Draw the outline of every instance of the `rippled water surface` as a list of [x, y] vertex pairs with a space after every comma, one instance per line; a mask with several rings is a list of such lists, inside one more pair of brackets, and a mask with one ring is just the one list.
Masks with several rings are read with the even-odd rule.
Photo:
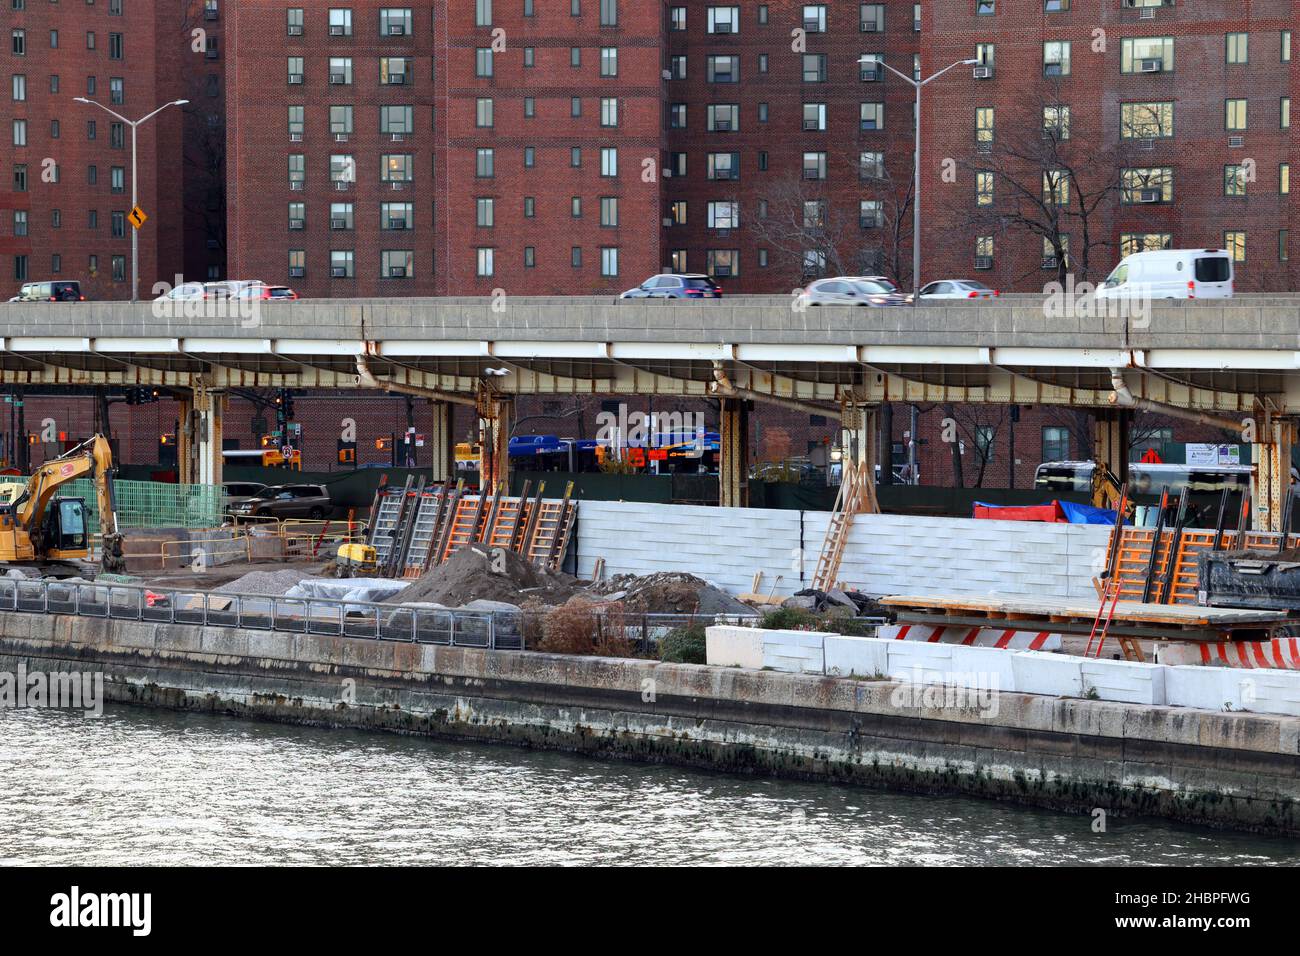
[[121, 708], [96, 721], [54, 712], [0, 711], [0, 863], [119, 864], [692, 864], [1300, 864], [1300, 843], [1149, 822], [1111, 822], [1106, 834], [1094, 834], [1088, 817], [1023, 809], [986, 801], [884, 793], [837, 786], [772, 781], [481, 745], [466, 745], [359, 732], [322, 730]]

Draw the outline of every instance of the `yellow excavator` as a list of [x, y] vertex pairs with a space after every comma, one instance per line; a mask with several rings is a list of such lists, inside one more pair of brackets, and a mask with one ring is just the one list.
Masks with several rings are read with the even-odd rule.
[[88, 477], [94, 481], [101, 539], [100, 570], [117, 573], [125, 571], [122, 534], [118, 531], [113, 489], [113, 464], [109, 441], [101, 435], [96, 435], [57, 458], [45, 462], [27, 481], [25, 486], [10, 502], [0, 505], [0, 564], [32, 567], [47, 575], [60, 576], [84, 573], [92, 552], [87, 526], [85, 498], [55, 495], [60, 487], [76, 479]]

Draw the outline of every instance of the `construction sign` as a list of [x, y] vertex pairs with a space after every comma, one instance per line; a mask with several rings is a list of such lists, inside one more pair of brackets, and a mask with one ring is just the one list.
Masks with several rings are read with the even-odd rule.
[[128, 219], [134, 228], [138, 230], [144, 225], [148, 218], [144, 211], [137, 205], [128, 213]]

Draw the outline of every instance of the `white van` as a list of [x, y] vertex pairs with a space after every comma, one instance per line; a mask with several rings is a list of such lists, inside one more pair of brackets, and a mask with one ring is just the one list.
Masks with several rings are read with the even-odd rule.
[[1139, 252], [1125, 257], [1097, 290], [1096, 297], [1111, 299], [1142, 298], [1158, 299], [1231, 298], [1233, 294], [1234, 270], [1231, 253], [1222, 249], [1170, 249]]

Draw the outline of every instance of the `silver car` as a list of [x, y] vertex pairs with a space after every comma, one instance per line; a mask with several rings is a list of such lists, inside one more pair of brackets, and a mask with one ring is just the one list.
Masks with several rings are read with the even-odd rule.
[[924, 299], [975, 299], [994, 298], [999, 296], [999, 292], [976, 280], [961, 279], [959, 280], [941, 280], [929, 283], [920, 290], [919, 296]]
[[891, 281], [883, 277], [850, 277], [821, 278], [809, 284], [796, 300], [799, 307], [830, 305], [843, 305], [873, 307], [884, 307], [910, 304], [910, 297], [900, 292]]

